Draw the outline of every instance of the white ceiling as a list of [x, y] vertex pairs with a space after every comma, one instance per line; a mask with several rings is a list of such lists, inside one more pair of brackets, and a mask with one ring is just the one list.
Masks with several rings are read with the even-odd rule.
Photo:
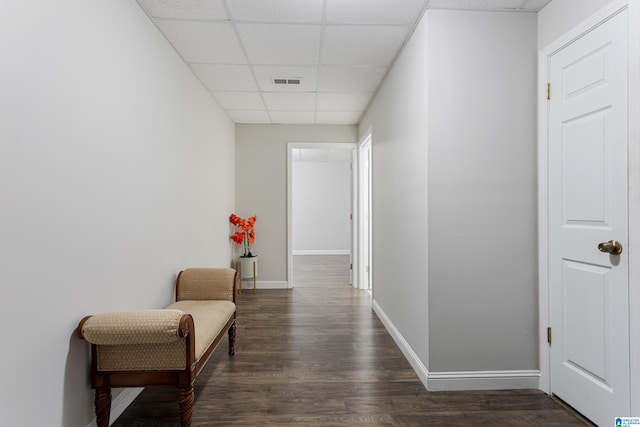
[[[499, 10], [536, 12], [552, 0], [137, 0], [139, 4], [235, 123], [334, 124], [357, 124], [382, 80], [426, 9]], [[273, 79], [300, 80], [299, 84], [275, 84]]]

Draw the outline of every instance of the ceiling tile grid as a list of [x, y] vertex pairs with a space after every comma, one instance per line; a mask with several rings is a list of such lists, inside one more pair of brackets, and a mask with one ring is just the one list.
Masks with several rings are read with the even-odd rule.
[[402, 46], [407, 34], [408, 26], [360, 25], [330, 25], [325, 27], [321, 63], [329, 65], [389, 66]]
[[395, 24], [404, 25], [412, 25], [421, 14], [425, 4], [424, 0], [404, 0], [400, 1], [380, 0], [328, 0], [326, 6], [326, 20], [331, 23], [339, 23], [350, 24], [357, 23], [391, 25]]
[[[265, 92], [315, 92], [318, 84], [318, 66], [287, 66], [269, 65], [267, 66], [253, 66], [253, 72], [260, 91]], [[300, 79], [299, 84], [294, 84], [278, 85], [274, 84], [274, 79]]]
[[322, 27], [318, 25], [288, 24], [281, 23], [277, 25], [270, 23], [240, 23], [236, 26], [250, 62], [256, 65], [304, 65], [317, 64], [320, 47]]
[[326, 124], [357, 124], [379, 86], [426, 9], [497, 10], [537, 12], [551, 0], [136, 0], [140, 6], [233, 121], [237, 123]]
[[265, 102], [267, 109], [272, 112], [277, 111], [314, 111], [316, 103], [316, 94], [308, 92], [287, 93], [273, 92], [268, 92], [263, 94], [263, 98]]
[[263, 99], [257, 91], [250, 92], [250, 91], [245, 92], [229, 91], [214, 91], [213, 95], [223, 109], [228, 110], [250, 110], [248, 111], [265, 110], [265, 105]]
[[157, 19], [155, 23], [187, 63], [241, 64], [248, 63], [241, 47], [240, 41], [231, 23], [224, 21], [193, 21], [162, 19]]
[[137, 0], [144, 11], [152, 18], [162, 18], [204, 20], [228, 20], [227, 9], [224, 4], [223, 0]]
[[233, 19], [240, 21], [270, 22], [309, 23], [321, 23], [324, 4], [323, 0], [227, 0], [227, 4], [230, 10]]
[[258, 89], [250, 67], [243, 65], [228, 65], [206, 64], [191, 64], [191, 68], [195, 74], [210, 91], [258, 91]]

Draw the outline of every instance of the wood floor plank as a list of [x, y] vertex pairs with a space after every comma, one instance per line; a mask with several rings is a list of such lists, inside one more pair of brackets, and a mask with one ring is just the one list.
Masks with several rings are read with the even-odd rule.
[[297, 255], [293, 257], [293, 283], [295, 287], [326, 287], [334, 285], [346, 285], [350, 283], [350, 255]]
[[[552, 398], [537, 390], [515, 390], [448, 392], [427, 392], [413, 370], [371, 309], [370, 294], [344, 285], [328, 286], [310, 286], [284, 290], [258, 290], [257, 295], [247, 291], [239, 296], [236, 355], [230, 358], [225, 352], [226, 342], [222, 342], [195, 383], [193, 426], [517, 426], [584, 426], [590, 424]], [[147, 388], [113, 425], [117, 427], [171, 427], [180, 426], [176, 390], [172, 388]]]

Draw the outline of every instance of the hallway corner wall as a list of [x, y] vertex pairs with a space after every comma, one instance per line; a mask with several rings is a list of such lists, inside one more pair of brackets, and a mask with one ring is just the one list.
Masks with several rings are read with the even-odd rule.
[[480, 377], [496, 377], [480, 384], [498, 388], [509, 376], [522, 373], [522, 386], [530, 387], [537, 379], [537, 314], [535, 136], [536, 14], [428, 10], [377, 95], [360, 126], [361, 134], [371, 127], [373, 146], [373, 196], [374, 272], [373, 295], [376, 304], [426, 370], [426, 376], [452, 388], [451, 378], [457, 378], [457, 386], [475, 388]]

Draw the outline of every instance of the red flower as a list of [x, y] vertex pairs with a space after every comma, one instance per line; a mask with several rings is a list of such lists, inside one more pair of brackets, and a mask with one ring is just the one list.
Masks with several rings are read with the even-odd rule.
[[243, 232], [236, 231], [231, 237], [231, 238], [234, 242], [238, 244], [242, 244], [246, 234]]
[[257, 217], [254, 215], [245, 220], [235, 214], [231, 214], [228, 221], [236, 228], [240, 230], [235, 231], [233, 235], [230, 236], [230, 239], [239, 245], [243, 245], [244, 252], [243, 256], [252, 256], [249, 245], [255, 242], [255, 234], [254, 227]]
[[230, 218], [229, 216], [229, 220], [234, 226], [238, 227], [243, 225], [241, 224], [244, 224], [245, 220], [239, 217], [234, 214], [231, 214]]

